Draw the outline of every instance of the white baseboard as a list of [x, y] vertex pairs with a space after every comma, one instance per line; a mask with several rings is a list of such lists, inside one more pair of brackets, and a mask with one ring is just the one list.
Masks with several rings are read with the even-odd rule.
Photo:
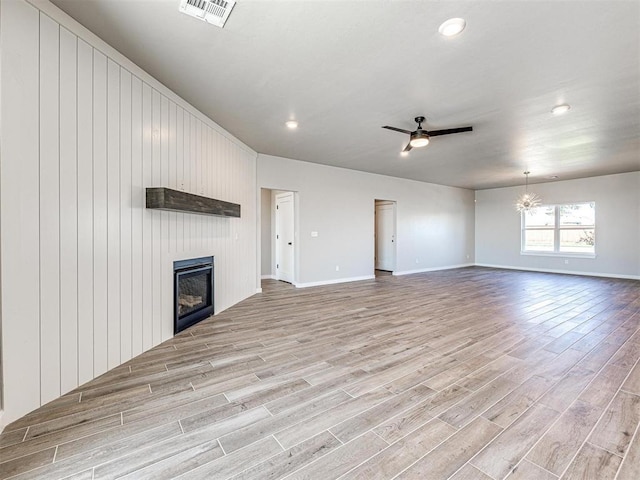
[[[429, 272], [471, 267], [475, 266], [482, 267], [513, 270], [530, 271], [545, 273], [552, 273], [613, 278], [640, 280], [640, 276], [636, 275], [630, 275], [608, 274], [589, 272], [581, 272], [566, 270], [529, 268], [500, 265], [473, 263], [461, 264], [402, 271], [396, 271], [391, 274], [398, 276]], [[370, 280], [375, 278], [375, 274], [366, 276], [352, 277], [313, 282], [297, 283], [292, 284], [297, 288], [303, 288], [344, 283], [358, 281]], [[262, 276], [263, 280], [265, 278], [275, 279], [275, 276]], [[255, 293], [261, 293], [263, 289], [259, 288]]]
[[262, 274], [261, 279], [276, 279], [275, 276], [276, 275], [263, 275]]
[[634, 280], [640, 280], [640, 275], [634, 275], [614, 274], [608, 273], [586, 272], [570, 270], [550, 269], [523, 267], [519, 267], [500, 265], [477, 263], [474, 266], [482, 267], [502, 269], [539, 272], [544, 273], [551, 273], [598, 277], [609, 278], [629, 279]]
[[369, 275], [367, 276], [353, 277], [337, 279], [322, 281], [315, 282], [297, 283], [294, 284], [296, 288], [304, 288], [318, 286], [336, 284], [350, 282], [368, 280], [374, 279], [376, 277], [373, 275]]
[[466, 264], [450, 265], [448, 266], [434, 267], [419, 269], [403, 271], [394, 271], [393, 274], [395, 276], [407, 275], [412, 274], [445, 270], [461, 268], [470, 267], [474, 266], [477, 264], [470, 263]]

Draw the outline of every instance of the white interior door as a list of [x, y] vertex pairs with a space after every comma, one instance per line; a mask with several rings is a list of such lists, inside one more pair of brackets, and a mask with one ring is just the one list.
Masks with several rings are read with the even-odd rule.
[[395, 269], [395, 204], [391, 202], [385, 203], [376, 203], [375, 210], [375, 269], [379, 270], [392, 271]]
[[276, 279], [288, 282], [293, 284], [294, 278], [294, 197], [293, 192], [276, 194]]

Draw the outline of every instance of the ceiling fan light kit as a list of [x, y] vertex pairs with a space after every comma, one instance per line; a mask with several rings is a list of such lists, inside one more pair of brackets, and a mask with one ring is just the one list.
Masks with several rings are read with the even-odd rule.
[[528, 176], [530, 172], [525, 170], [524, 174], [526, 178], [525, 183], [525, 191], [522, 195], [518, 197], [515, 204], [517, 211], [522, 212], [527, 212], [541, 204], [542, 200], [537, 194], [528, 192]]
[[423, 133], [424, 134], [415, 134], [411, 133], [411, 139], [409, 143], [410, 144], [412, 148], [418, 148], [423, 147], [429, 144], [429, 136]]

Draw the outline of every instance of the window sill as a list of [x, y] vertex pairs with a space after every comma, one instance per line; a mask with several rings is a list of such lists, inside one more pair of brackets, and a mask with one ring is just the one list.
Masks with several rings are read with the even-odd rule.
[[595, 254], [569, 253], [561, 252], [549, 252], [521, 251], [519, 255], [526, 256], [544, 256], [549, 257], [572, 258], [577, 258], [594, 259], [598, 256]]

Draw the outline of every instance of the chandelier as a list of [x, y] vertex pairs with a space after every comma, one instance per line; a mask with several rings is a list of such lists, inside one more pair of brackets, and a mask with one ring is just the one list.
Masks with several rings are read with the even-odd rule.
[[525, 171], [524, 173], [526, 177], [525, 184], [525, 191], [517, 200], [515, 205], [517, 210], [520, 212], [526, 212], [533, 208], [534, 208], [541, 204], [541, 198], [534, 193], [528, 193], [528, 176], [530, 173], [529, 171]]

